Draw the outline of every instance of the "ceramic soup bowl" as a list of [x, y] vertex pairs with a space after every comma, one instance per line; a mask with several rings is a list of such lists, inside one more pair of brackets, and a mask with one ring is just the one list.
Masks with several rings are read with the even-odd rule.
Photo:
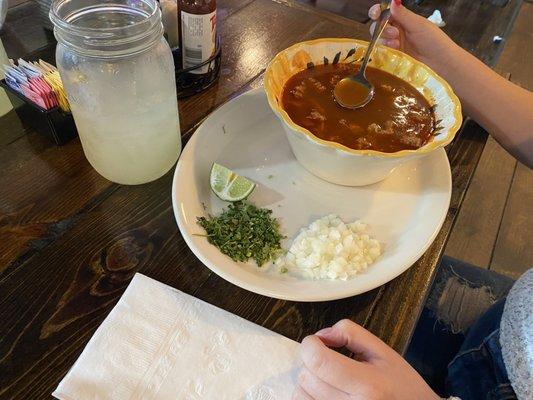
[[397, 166], [415, 158], [421, 157], [451, 142], [462, 123], [461, 105], [448, 83], [427, 66], [402, 52], [382, 46], [377, 46], [369, 65], [390, 73], [409, 83], [421, 93], [435, 109], [435, 116], [441, 128], [431, 141], [416, 150], [404, 150], [392, 153], [388, 153], [371, 150], [354, 150], [338, 143], [320, 139], [308, 130], [294, 123], [282, 107], [281, 101], [283, 88], [288, 79], [302, 70], [327, 62], [334, 63], [357, 62], [361, 60], [369, 42], [352, 39], [332, 38], [315, 40], [298, 43], [278, 53], [270, 63], [265, 73], [264, 86], [270, 106], [274, 112], [281, 120], [294, 155], [305, 168], [315, 175], [332, 183], [350, 186], [361, 186], [378, 182], [386, 178]]

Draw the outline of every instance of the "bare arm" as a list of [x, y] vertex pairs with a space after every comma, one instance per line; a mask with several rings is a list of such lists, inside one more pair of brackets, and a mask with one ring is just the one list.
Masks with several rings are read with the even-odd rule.
[[510, 82], [496, 73], [479, 60], [458, 46], [454, 47], [452, 56], [447, 63], [443, 76], [451, 85], [461, 101], [465, 112], [482, 126], [510, 153], [521, 162], [530, 168], [533, 168], [533, 93], [522, 88]]
[[[456, 44], [440, 29], [424, 18], [413, 13], [394, 1], [391, 8], [392, 16], [392, 26], [387, 27], [383, 34], [383, 44], [405, 51], [429, 66], [450, 83], [462, 103], [464, 111], [482, 126], [510, 153], [529, 168], [533, 168], [533, 93], [510, 82], [493, 71], [479, 60]], [[379, 16], [379, 7], [373, 6], [368, 13], [373, 20]]]

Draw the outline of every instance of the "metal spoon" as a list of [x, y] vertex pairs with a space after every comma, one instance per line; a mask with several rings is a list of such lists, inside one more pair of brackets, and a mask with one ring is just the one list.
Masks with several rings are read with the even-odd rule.
[[346, 108], [354, 109], [362, 107], [370, 102], [374, 95], [375, 90], [373, 85], [368, 81], [365, 75], [366, 68], [371, 55], [376, 43], [390, 18], [390, 7], [391, 1], [384, 0], [380, 2], [381, 12], [380, 17], [374, 30], [370, 44], [368, 46], [360, 68], [357, 74], [346, 77], [339, 81], [334, 88], [334, 96], [337, 102], [342, 106]]

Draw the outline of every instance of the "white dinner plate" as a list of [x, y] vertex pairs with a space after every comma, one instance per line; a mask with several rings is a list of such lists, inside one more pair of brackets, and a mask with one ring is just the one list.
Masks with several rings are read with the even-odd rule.
[[[180, 231], [193, 252], [211, 270], [228, 281], [243, 288], [266, 296], [297, 301], [322, 301], [344, 298], [371, 290], [393, 279], [413, 265], [432, 243], [444, 220], [451, 196], [451, 174], [446, 152], [441, 148], [423, 158], [398, 167], [386, 181], [363, 187], [347, 187], [331, 184], [316, 177], [303, 168], [294, 158], [280, 122], [270, 109], [262, 88], [246, 93], [230, 101], [211, 114], [190, 139], [179, 160], [175, 172], [172, 191], [173, 208]], [[282, 231], [287, 237], [283, 244], [286, 249], [299, 230], [318, 218], [331, 213], [337, 214], [346, 222], [361, 219], [370, 225], [369, 234], [385, 245], [383, 254], [373, 265], [356, 277], [346, 281], [310, 280], [287, 274], [281, 274], [272, 266], [257, 267], [254, 263], [238, 263], [223, 254], [203, 237], [195, 235], [205, 233], [197, 223], [197, 217], [220, 213], [228, 204], [217, 198], [210, 189], [209, 176], [213, 162], [217, 162], [256, 182], [257, 186], [249, 200], [258, 206], [272, 209], [275, 217], [279, 219]]]

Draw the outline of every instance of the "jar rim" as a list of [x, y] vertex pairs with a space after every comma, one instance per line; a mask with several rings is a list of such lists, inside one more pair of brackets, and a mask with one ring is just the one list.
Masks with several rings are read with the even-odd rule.
[[[156, 0], [53, 0], [48, 17], [54, 25], [54, 32], [58, 42], [66, 43], [70, 47], [83, 53], [101, 52], [118, 53], [127, 52], [128, 48], [137, 50], [146, 48], [162, 37], [163, 31], [160, 9]], [[75, 23], [86, 16], [97, 12], [130, 14], [140, 18], [120, 25], [93, 27]]]

